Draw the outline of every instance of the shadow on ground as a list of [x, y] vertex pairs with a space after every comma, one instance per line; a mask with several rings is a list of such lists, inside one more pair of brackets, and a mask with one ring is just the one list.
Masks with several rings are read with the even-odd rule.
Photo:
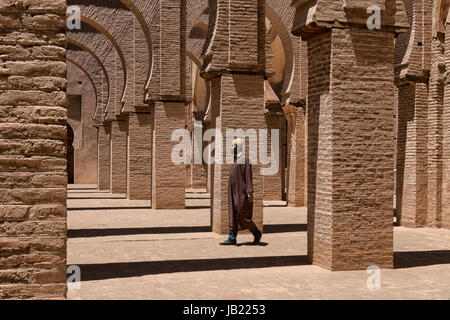
[[[194, 233], [199, 233], [212, 232], [211, 226], [180, 226], [178, 227], [159, 227], [137, 228], [126, 228], [104, 229], [78, 229], [68, 230], [68, 238], [86, 238], [93, 237], [112, 236], [131, 235], [154, 234], [163, 234]], [[306, 231], [306, 224], [279, 224], [275, 225], [264, 225], [264, 233], [267, 234], [279, 233], [296, 232], [302, 232]]]
[[222, 270], [246, 269], [307, 265], [309, 262], [306, 256], [270, 256], [267, 257], [231, 258], [209, 259], [185, 260], [151, 261], [145, 262], [114, 263], [77, 265], [81, 268], [82, 281], [89, 281], [140, 276], [181, 272], [192, 272]]
[[402, 252], [394, 252], [394, 269], [409, 268], [427, 266], [433, 265], [444, 264], [450, 264], [450, 250], [434, 250], [430, 251], [424, 251]]

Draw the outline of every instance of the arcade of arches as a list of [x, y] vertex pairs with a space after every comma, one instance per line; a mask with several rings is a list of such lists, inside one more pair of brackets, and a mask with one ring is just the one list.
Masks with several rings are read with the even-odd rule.
[[[176, 164], [171, 161], [171, 151], [178, 143], [171, 140], [176, 129], [201, 130], [214, 129], [279, 129], [279, 171], [272, 176], [261, 176], [259, 164], [254, 165], [254, 217], [258, 227], [263, 228], [264, 201], [283, 201], [289, 208], [307, 207], [307, 246], [309, 263], [331, 270], [363, 270], [372, 265], [390, 269], [394, 267], [394, 223], [407, 228], [428, 227], [450, 229], [450, 31], [449, 0], [130, 0], [0, 0], [0, 298], [30, 297], [45, 298], [66, 298], [67, 232], [67, 183], [96, 185], [97, 192], [126, 195], [127, 201], [148, 200], [154, 210], [185, 209], [187, 189], [202, 189], [210, 195], [211, 232], [222, 234], [228, 233], [227, 192], [228, 166], [224, 164]], [[381, 29], [368, 30], [366, 9], [374, 3], [381, 8]], [[66, 15], [68, 6], [80, 9], [80, 28], [67, 28]]]

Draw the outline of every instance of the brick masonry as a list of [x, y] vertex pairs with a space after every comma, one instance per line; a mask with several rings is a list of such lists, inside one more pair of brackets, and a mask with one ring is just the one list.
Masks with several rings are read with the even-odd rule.
[[443, 108], [443, 95], [444, 87], [443, 78], [441, 74], [442, 67], [445, 67], [443, 52], [443, 45], [439, 39], [434, 39], [432, 50], [432, 63], [430, 72], [429, 87], [429, 98], [427, 119], [428, 121], [428, 135], [427, 139], [428, 153], [428, 177], [427, 220], [427, 226], [438, 227], [442, 224], [442, 176], [443, 164], [442, 160], [443, 142], [443, 124], [442, 120]]
[[263, 176], [264, 190], [264, 200], [269, 201], [278, 201], [283, 200], [283, 196], [285, 184], [284, 182], [285, 178], [284, 161], [283, 145], [282, 140], [283, 136], [282, 136], [285, 129], [285, 120], [284, 116], [282, 112], [278, 112], [268, 111], [265, 115], [266, 119], [267, 137], [268, 142], [267, 151], [267, 155], [271, 158], [271, 152], [272, 140], [273, 138], [271, 134], [272, 129], [278, 130], [278, 140], [277, 142], [279, 146], [278, 150], [279, 156], [276, 160], [278, 163], [278, 170], [275, 174], [271, 175], [267, 175]]
[[126, 194], [127, 190], [127, 145], [128, 125], [127, 121], [111, 121], [110, 148], [110, 191], [113, 193]]
[[[212, 95], [218, 103], [213, 105], [213, 116], [217, 116], [215, 120], [216, 129], [223, 134], [223, 164], [215, 163], [212, 177], [213, 181], [212, 210], [211, 214], [212, 220], [212, 230], [217, 233], [224, 234], [228, 234], [228, 182], [230, 165], [226, 163], [226, 139], [225, 134], [227, 129], [241, 129], [245, 132], [249, 129], [253, 129], [257, 130], [266, 128], [266, 122], [264, 114], [264, 79], [262, 76], [248, 75], [237, 75], [225, 74], [220, 77], [212, 80]], [[262, 166], [258, 163], [252, 165], [253, 172], [254, 198], [253, 220], [262, 231], [263, 219], [263, 177], [260, 172]], [[252, 152], [247, 139], [246, 143], [247, 157]], [[258, 149], [260, 145], [252, 145], [251, 148]], [[243, 104], [246, 108], [241, 108]]]
[[127, 198], [130, 200], [151, 200], [151, 180], [153, 141], [153, 130], [154, 120], [153, 113], [130, 113], [128, 116], [128, 129], [127, 172]]
[[55, 1], [19, 0], [0, 2], [0, 54], [1, 58], [0, 79], [0, 293], [0, 299], [61, 299], [66, 297], [66, 188], [67, 184], [66, 163], [66, 122], [67, 118], [65, 45], [66, 41], [64, 22], [66, 6], [65, 1]]
[[185, 163], [175, 164], [172, 160], [172, 151], [178, 143], [171, 140], [174, 131], [180, 129], [184, 129], [185, 121], [185, 114], [184, 103], [176, 102], [155, 102], [154, 113], [155, 121], [153, 134], [152, 179], [152, 207], [155, 209], [180, 209], [185, 208], [185, 194], [186, 168]]
[[[86, 9], [82, 32], [70, 31], [70, 61], [78, 65], [91, 77], [97, 99], [98, 187], [116, 193], [128, 193], [128, 198], [152, 198], [154, 208], [185, 208], [186, 166], [175, 166], [170, 159], [174, 144], [170, 139], [172, 132], [185, 127], [186, 81], [186, 27], [200, 22], [205, 38], [190, 39], [190, 58], [203, 65], [202, 74], [212, 82], [211, 125], [219, 128], [268, 128], [264, 113], [264, 80], [273, 73], [267, 41], [265, 18], [276, 28], [284, 47], [287, 66], [280, 99], [285, 104], [304, 105], [308, 93], [306, 119], [302, 120], [300, 107], [291, 126], [288, 205], [302, 205], [302, 195], [307, 184], [309, 255], [314, 263], [333, 270], [362, 269], [371, 264], [392, 267], [392, 210], [394, 147], [394, 105], [397, 111], [397, 170], [396, 205], [401, 225], [415, 227], [428, 226], [450, 228], [449, 109], [449, 32], [447, 24], [448, 1], [415, 0], [374, 2], [383, 7], [383, 31], [368, 31], [360, 13], [371, 1], [316, 0], [307, 2], [283, 0], [265, 0], [172, 1], [123, 0], [114, 7], [79, 0], [79, 4]], [[66, 181], [66, 93], [67, 83], [65, 17], [66, 1], [6, 0], [0, 2], [0, 298], [65, 298]], [[189, 186], [200, 186], [205, 174], [209, 175], [208, 188], [212, 193], [212, 223], [214, 232], [227, 233], [227, 165], [191, 166]], [[263, 180], [255, 164], [255, 222], [262, 227]], [[266, 180], [266, 199], [278, 199], [283, 177], [276, 176], [277, 182]], [[314, 26], [298, 8], [314, 3], [309, 17], [316, 20]], [[308, 163], [307, 183], [301, 182], [306, 158]], [[308, 140], [308, 147], [304, 152], [298, 147]], [[394, 34], [408, 29], [397, 38], [394, 46]], [[302, 40], [290, 34], [291, 28]], [[300, 134], [307, 125], [306, 137]], [[130, 118], [120, 117], [124, 110]], [[139, 117], [136, 107], [145, 114]]]
[[306, 116], [304, 107], [298, 107], [291, 105], [289, 105], [283, 108], [288, 122], [288, 157], [289, 155], [287, 172], [288, 176], [287, 201], [289, 207], [302, 207], [306, 206], [307, 196], [306, 190], [307, 183], [306, 179], [307, 175], [306, 156]]
[[[442, 206], [442, 227], [450, 230], [450, 106], [450, 80], [447, 72], [447, 76], [444, 80], [444, 98], [443, 119], [443, 177]], [[445, 64], [446, 70], [450, 70], [450, 24], [446, 24], [445, 51]]]
[[308, 252], [313, 263], [332, 270], [363, 269], [371, 265], [393, 268], [393, 227], [392, 222], [393, 178], [394, 86], [393, 82], [394, 38], [392, 33], [351, 29], [332, 29], [308, 41], [309, 69], [308, 122]]
[[428, 86], [424, 83], [413, 83], [402, 86], [398, 88], [398, 117], [397, 140], [397, 170], [396, 199], [397, 217], [402, 225], [412, 227], [425, 226], [427, 221], [427, 165], [428, 161], [427, 142], [427, 118], [428, 96]]
[[99, 125], [97, 134], [98, 156], [98, 189], [102, 191], [109, 191], [111, 186], [110, 185], [111, 158], [110, 143], [111, 126], [109, 123], [108, 125], [100, 126]]

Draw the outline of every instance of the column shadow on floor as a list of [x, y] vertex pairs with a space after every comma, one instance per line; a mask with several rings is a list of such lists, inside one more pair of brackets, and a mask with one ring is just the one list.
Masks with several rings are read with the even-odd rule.
[[441, 264], [450, 264], [450, 250], [434, 250], [430, 251], [424, 251], [402, 252], [394, 252], [394, 269], [409, 268], [427, 266]]
[[81, 191], [83, 190], [75, 191], [71, 191], [74, 189], [72, 189], [67, 191], [71, 194], [108, 194], [108, 192], [100, 191], [91, 191], [89, 190], [85, 191], [87, 190]]
[[180, 260], [154, 261], [119, 263], [91, 264], [78, 265], [81, 270], [81, 281], [89, 281], [110, 279], [142, 276], [149, 275], [185, 272], [215, 271], [220, 270], [248, 269], [293, 266], [310, 265], [307, 256], [269, 256], [267, 257], [224, 258], [212, 259]]
[[243, 246], [260, 246], [264, 247], [269, 245], [269, 243], [263, 242], [262, 241], [257, 245], [256, 245], [251, 242], [238, 243], [237, 245], [238, 247]]
[[197, 209], [210, 209], [210, 206], [208, 205], [200, 205], [198, 206], [186, 206], [185, 210], [186, 209], [190, 210]]
[[71, 207], [66, 209], [69, 211], [93, 211], [112, 210], [133, 210], [144, 209], [149, 210], [147, 209], [152, 209], [151, 206], [134, 206], [124, 207], [117, 206], [113, 207]]
[[86, 197], [70, 197], [70, 196], [66, 198], [69, 200], [127, 200], [127, 198], [125, 197], [114, 197], [108, 196]]
[[264, 225], [264, 234], [280, 233], [301, 232], [306, 232], [307, 230], [307, 225], [305, 224], [267, 224], [269, 225]]
[[[203, 233], [212, 232], [212, 228], [209, 226], [177, 226], [173, 227], [159, 227], [137, 228], [121, 228], [99, 229], [68, 229], [67, 234], [68, 238], [88, 238], [93, 237], [116, 236], [152, 234], [168, 234], [191, 233]], [[277, 225], [272, 224], [268, 225], [264, 225], [264, 234], [284, 233], [291, 232], [302, 232], [306, 231], [306, 224], [279, 224]]]
[[105, 229], [88, 229], [68, 230], [67, 233], [68, 238], [87, 238], [92, 237], [115, 236], [135, 235], [148, 234], [167, 234], [190, 233], [199, 233], [210, 232], [212, 231], [211, 227], [207, 226], [180, 226], [178, 227], [159, 227], [137, 228], [127, 228]]

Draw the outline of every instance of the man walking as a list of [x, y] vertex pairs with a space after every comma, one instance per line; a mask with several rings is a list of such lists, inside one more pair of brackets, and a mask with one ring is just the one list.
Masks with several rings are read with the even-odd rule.
[[228, 200], [229, 214], [229, 239], [219, 244], [224, 245], [237, 245], [237, 236], [238, 230], [245, 230], [249, 229], [252, 233], [254, 237], [253, 245], [258, 245], [262, 236], [261, 232], [252, 220], [253, 210], [253, 193], [254, 193], [252, 177], [252, 166], [249, 160], [244, 153], [244, 141], [239, 138], [233, 141], [234, 164], [231, 166], [229, 176]]

